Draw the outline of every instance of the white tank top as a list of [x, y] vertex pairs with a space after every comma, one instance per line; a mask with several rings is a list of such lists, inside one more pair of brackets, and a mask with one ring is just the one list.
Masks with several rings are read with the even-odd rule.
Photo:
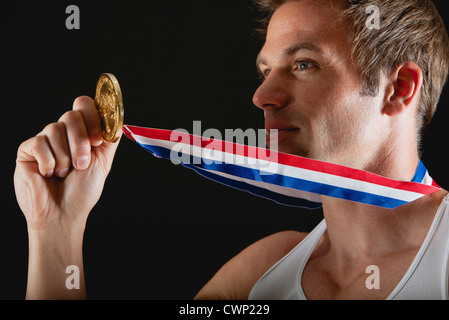
[[[448, 291], [449, 271], [448, 259], [449, 255], [449, 193], [443, 200], [436, 214], [430, 229], [421, 247], [403, 278], [386, 300], [449, 300], [449, 295]], [[301, 282], [303, 271], [312, 252], [326, 229], [326, 224], [324, 219], [314, 230], [289, 253], [266, 272], [253, 287], [249, 296], [249, 300], [307, 300], [302, 287]]]

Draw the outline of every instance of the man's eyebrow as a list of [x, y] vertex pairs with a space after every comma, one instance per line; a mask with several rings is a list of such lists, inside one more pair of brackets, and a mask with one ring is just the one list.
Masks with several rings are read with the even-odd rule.
[[[302, 42], [300, 43], [294, 44], [290, 46], [289, 46], [282, 51], [281, 56], [291, 56], [298, 52], [302, 50], [306, 50], [314, 52], [321, 54], [325, 54], [323, 50], [310, 42]], [[263, 58], [260, 52], [256, 60], [256, 65], [258, 68], [260, 64], [266, 64]]]

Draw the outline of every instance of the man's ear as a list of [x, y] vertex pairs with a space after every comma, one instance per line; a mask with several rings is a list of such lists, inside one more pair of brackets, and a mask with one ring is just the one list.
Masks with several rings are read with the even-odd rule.
[[402, 65], [401, 65], [392, 72], [389, 77], [389, 82], [385, 98], [385, 102], [383, 110], [384, 114], [391, 116], [401, 113], [411, 105], [413, 101], [418, 100], [423, 81], [423, 76], [421, 68], [415, 62], [408, 62]]

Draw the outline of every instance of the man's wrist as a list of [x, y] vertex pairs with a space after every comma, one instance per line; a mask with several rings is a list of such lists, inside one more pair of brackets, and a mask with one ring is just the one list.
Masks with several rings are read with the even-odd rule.
[[[32, 225], [28, 225], [29, 245], [29, 264], [27, 294], [27, 299], [85, 299], [85, 292], [83, 262], [83, 256], [82, 249], [83, 245], [84, 227], [79, 225], [73, 226], [55, 224], [55, 225], [38, 226]], [[79, 286], [75, 287], [72, 285], [70, 276], [74, 278]]]
[[[76, 220], [68, 219], [55, 219], [51, 221], [29, 221], [27, 218], [27, 225], [28, 233], [33, 235], [38, 238], [59, 237], [64, 237], [83, 236], [86, 224], [86, 219], [80, 219]], [[61, 214], [58, 215], [62, 216]]]

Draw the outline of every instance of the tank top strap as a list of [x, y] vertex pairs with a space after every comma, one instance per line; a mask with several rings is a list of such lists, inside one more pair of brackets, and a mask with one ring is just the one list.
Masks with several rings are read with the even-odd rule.
[[256, 283], [253, 287], [248, 298], [250, 300], [273, 300], [306, 299], [301, 286], [301, 280], [303, 271], [311, 254], [327, 227], [324, 218], [300, 243], [285, 256], [268, 270]]
[[448, 260], [449, 256], [449, 193], [443, 200], [437, 212], [431, 227], [418, 253], [404, 276], [396, 288], [387, 299], [396, 300], [449, 300], [449, 294], [448, 292], [449, 272]]

